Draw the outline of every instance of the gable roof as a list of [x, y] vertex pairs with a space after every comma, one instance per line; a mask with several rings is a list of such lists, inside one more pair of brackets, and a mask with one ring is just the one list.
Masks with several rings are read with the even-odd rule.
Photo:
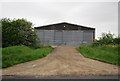
[[88, 29], [93, 30], [95, 30], [95, 28], [93, 28], [85, 26], [74, 24], [69, 23], [65, 22], [60, 22], [62, 23], [59, 23], [47, 25], [36, 27], [33, 28], [37, 29], [41, 29], [41, 28], [53, 26], [58, 25], [66, 25], [64, 24], [68, 25], [75, 26]]

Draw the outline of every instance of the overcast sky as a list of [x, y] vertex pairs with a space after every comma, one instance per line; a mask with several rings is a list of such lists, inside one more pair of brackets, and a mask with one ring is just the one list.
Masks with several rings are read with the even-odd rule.
[[0, 4], [2, 4], [1, 7], [2, 11], [1, 9], [2, 14], [1, 18], [3, 18], [5, 17], [13, 19], [14, 18], [25, 18], [29, 21], [31, 21], [34, 25], [35, 26], [39, 26], [51, 24], [63, 22], [66, 22], [81, 25], [96, 28], [96, 38], [100, 37], [100, 36], [102, 32], [106, 32], [110, 31], [111, 33], [118, 34], [118, 2], [67, 2], [61, 1], [63, 2], [5, 2]]

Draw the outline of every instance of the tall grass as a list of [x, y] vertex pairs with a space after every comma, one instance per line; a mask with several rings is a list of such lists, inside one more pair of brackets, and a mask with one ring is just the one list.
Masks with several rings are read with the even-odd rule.
[[33, 60], [44, 57], [52, 51], [52, 47], [44, 47], [36, 49], [30, 48], [26, 46], [14, 46], [10, 47], [7, 47], [2, 49], [2, 68], [8, 67], [19, 63], [23, 63], [24, 62]]
[[78, 48], [77, 49], [78, 51], [86, 57], [98, 60], [105, 62], [112, 63], [113, 64], [120, 65], [119, 61], [120, 55], [118, 55], [118, 46], [103, 45], [101, 46], [87, 46], [83, 45]]

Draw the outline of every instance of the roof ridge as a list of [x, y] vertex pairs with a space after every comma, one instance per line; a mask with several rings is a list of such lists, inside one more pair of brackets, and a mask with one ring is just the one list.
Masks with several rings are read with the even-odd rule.
[[96, 29], [94, 28], [93, 28], [86, 26], [75, 24], [70, 23], [66, 22], [60, 22], [62, 23], [58, 23], [46, 25], [43, 26], [33, 27], [37, 29], [38, 28], [50, 26], [54, 25], [63, 24], [67, 24], [76, 26], [81, 27], [87, 28], [90, 29]]

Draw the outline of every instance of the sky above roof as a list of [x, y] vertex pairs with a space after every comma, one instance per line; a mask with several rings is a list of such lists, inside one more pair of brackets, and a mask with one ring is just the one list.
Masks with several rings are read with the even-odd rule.
[[38, 2], [32, 1], [34, 2], [16, 2], [12, 1], [14, 2], [2, 2], [0, 6], [2, 12], [0, 18], [4, 18], [5, 17], [13, 19], [14, 18], [24, 18], [30, 21], [34, 24], [34, 27], [39, 26], [47, 25], [52, 24], [63, 22], [66, 22], [81, 25], [95, 28], [96, 30], [96, 38], [100, 37], [101, 33], [103, 32], [107, 32], [109, 31], [117, 36], [118, 32], [118, 2], [86, 2], [66, 1], [68, 2], [63, 1], [59, 2], [61, 1], [55, 2], [56, 1], [50, 2], [48, 1], [44, 2], [40, 1]]

